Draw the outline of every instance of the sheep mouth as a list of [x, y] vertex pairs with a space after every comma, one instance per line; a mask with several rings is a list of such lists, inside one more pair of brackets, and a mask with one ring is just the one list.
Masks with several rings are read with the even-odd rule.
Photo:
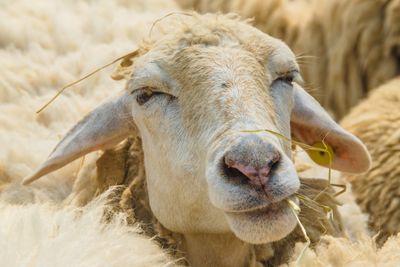
[[[238, 214], [255, 213], [260, 213], [270, 214], [279, 213], [280, 208], [285, 210], [288, 206], [287, 199], [293, 199], [300, 187], [300, 180], [293, 164], [288, 158], [283, 157], [279, 165], [270, 173], [271, 175], [266, 183], [258, 184], [249, 183], [247, 178], [241, 173], [233, 169], [225, 168], [222, 158], [218, 155], [213, 157], [208, 168], [206, 170], [206, 176], [208, 188], [208, 196], [211, 203], [214, 207], [226, 213]], [[218, 161], [214, 160], [218, 157]]]
[[228, 214], [255, 214], [259, 213], [261, 214], [273, 216], [280, 213], [283, 210], [290, 208], [288, 203], [290, 199], [290, 201], [292, 201], [298, 205], [299, 201], [297, 197], [296, 198], [293, 194], [288, 197], [283, 199], [283, 200], [266, 204], [253, 207], [250, 207], [245, 209], [229, 210], [225, 210], [224, 212]]
[[[254, 210], [239, 212], [225, 212], [226, 219], [233, 233], [241, 240], [254, 244], [262, 244], [279, 240], [285, 237], [297, 226], [296, 215], [288, 204], [286, 200], [283, 200]], [[299, 201], [294, 198], [289, 198], [294, 200]]]

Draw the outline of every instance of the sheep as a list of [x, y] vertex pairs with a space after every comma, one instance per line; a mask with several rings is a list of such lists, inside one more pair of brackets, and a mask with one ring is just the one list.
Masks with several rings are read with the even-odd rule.
[[226, 0], [214, 1], [205, 0], [191, 1], [177, 0], [185, 8], [192, 7], [201, 12], [236, 12], [245, 17], [254, 19], [254, 25], [265, 32], [283, 40], [299, 55], [299, 59], [303, 58], [303, 75], [308, 86], [313, 90], [313, 94], [322, 104], [326, 108], [338, 118], [343, 117], [358, 101], [366, 96], [367, 92], [400, 74], [400, 0], [381, 1], [377, 0], [369, 1], [358, 0], [354, 1], [340, 0], [329, 1], [277, 0], [265, 1], [259, 0], [243, 1], [239, 0], [233, 1]]
[[360, 137], [367, 146], [371, 154], [373, 160], [372, 167], [366, 174], [358, 175], [345, 175], [344, 177], [352, 183], [353, 192], [357, 202], [361, 207], [363, 211], [369, 214], [369, 225], [374, 231], [378, 233], [377, 240], [378, 244], [382, 245], [389, 236], [400, 232], [399, 191], [400, 166], [399, 162], [400, 152], [400, 133], [399, 129], [400, 115], [400, 78], [396, 78], [379, 87], [371, 93], [369, 97], [358, 105], [345, 117], [341, 123], [348, 130]]
[[[368, 152], [359, 140], [336, 124], [315, 100], [298, 84], [301, 80], [295, 56], [284, 43], [261, 32], [235, 17], [209, 14], [201, 16], [193, 13], [165, 17], [157, 22], [148, 39], [122, 60], [114, 79], [128, 79], [125, 91], [96, 108], [67, 133], [42, 166], [24, 180], [24, 184], [30, 183], [88, 153], [99, 150], [109, 150], [129, 136], [141, 136], [144, 170], [135, 169], [135, 173], [145, 173], [148, 202], [151, 212], [162, 227], [173, 233], [182, 235], [177, 245], [178, 250], [184, 251], [186, 260], [192, 265], [240, 266], [254, 261], [255, 245], [272, 243], [289, 235], [297, 224], [294, 215], [285, 201], [292, 198], [301, 186], [291, 158], [291, 144], [270, 133], [249, 133], [242, 130], [269, 129], [311, 145], [323, 139], [335, 151], [331, 168], [351, 172], [362, 172], [369, 168], [370, 160]], [[97, 166], [100, 174], [114, 168], [104, 168], [100, 162]], [[114, 181], [121, 182], [128, 178], [124, 170], [124, 177], [112, 177]], [[125, 162], [118, 157], [112, 156], [117, 166]], [[132, 190], [123, 194], [131, 200]], [[311, 227], [322, 228], [310, 222]], [[284, 242], [277, 247], [287, 247]]]

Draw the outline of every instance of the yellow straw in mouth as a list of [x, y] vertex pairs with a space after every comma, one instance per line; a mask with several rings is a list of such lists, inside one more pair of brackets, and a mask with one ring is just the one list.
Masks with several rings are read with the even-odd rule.
[[[320, 195], [324, 193], [330, 186], [339, 187], [343, 189], [334, 195], [335, 196], [344, 193], [346, 190], [346, 186], [338, 184], [331, 184], [331, 169], [334, 152], [332, 148], [325, 141], [325, 139], [328, 134], [320, 141], [311, 146], [307, 144], [293, 140], [285, 136], [280, 133], [267, 129], [262, 129], [260, 130], [243, 130], [240, 132], [256, 133], [263, 132], [267, 132], [272, 134], [286, 141], [291, 142], [291, 144], [297, 145], [306, 151], [312, 160], [318, 164], [328, 166], [329, 169], [328, 174], [328, 185], [322, 190], [312, 199], [304, 195], [300, 194], [296, 194], [296, 196], [303, 204], [312, 209], [314, 209], [311, 206], [307, 205], [307, 201], [313, 203], [322, 208], [326, 214], [328, 220], [333, 221], [333, 211], [331, 207], [322, 204], [317, 201]], [[294, 215], [306, 241], [306, 245], [304, 247], [301, 251], [300, 254], [296, 260], [296, 266], [300, 266], [300, 262], [307, 248], [309, 248], [311, 241], [308, 235], [304, 226], [301, 222], [298, 215], [301, 211], [301, 208], [294, 201], [290, 199], [285, 199]]]
[[298, 214], [301, 210], [299, 206], [293, 201], [289, 199], [286, 200], [290, 207], [292, 212], [296, 219], [298, 224], [299, 225], [306, 240], [306, 244], [303, 248], [300, 254], [296, 260], [296, 266], [300, 266], [300, 261], [302, 258], [304, 254], [306, 249], [310, 246], [311, 242], [310, 238], [309, 238], [305, 229], [298, 216]]

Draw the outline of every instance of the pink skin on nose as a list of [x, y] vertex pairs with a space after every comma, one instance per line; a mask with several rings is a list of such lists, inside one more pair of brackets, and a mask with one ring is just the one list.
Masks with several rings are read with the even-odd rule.
[[234, 168], [238, 170], [242, 173], [250, 180], [250, 184], [261, 186], [266, 184], [267, 183], [269, 178], [268, 176], [270, 172], [271, 168], [269, 167], [264, 167], [258, 170], [257, 170], [252, 166], [247, 165], [247, 166], [240, 163], [235, 163], [228, 165], [230, 168]]

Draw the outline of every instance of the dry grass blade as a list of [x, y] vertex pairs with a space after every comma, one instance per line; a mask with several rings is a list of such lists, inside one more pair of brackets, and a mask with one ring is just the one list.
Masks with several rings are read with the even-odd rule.
[[342, 189], [334, 195], [335, 197], [340, 195], [346, 192], [347, 190], [347, 186], [344, 184], [338, 184], [330, 183], [330, 185], [334, 187], [338, 187]]
[[[267, 132], [272, 134], [286, 141], [288, 141], [292, 143], [301, 147], [302, 149], [307, 150], [311, 150], [323, 152], [328, 152], [327, 149], [320, 148], [314, 147], [304, 143], [293, 140], [277, 132], [270, 130], [266, 129], [263, 129], [259, 130], [243, 130], [240, 132], [256, 133], [263, 132]], [[324, 142], [323, 139], [322, 142]], [[326, 143], [325, 146], [326, 147]]]
[[310, 246], [311, 242], [310, 238], [308, 236], [304, 226], [303, 225], [300, 220], [297, 213], [298, 213], [301, 211], [299, 206], [295, 203], [292, 201], [288, 199], [287, 201], [297, 221], [297, 222], [301, 229], [305, 239], [306, 239], [306, 244], [303, 248], [295, 262], [296, 266], [300, 266], [300, 261], [302, 258], [304, 254], [306, 249]]
[[174, 15], [180, 15], [189, 16], [193, 16], [193, 14], [192, 13], [184, 12], [172, 12], [170, 13], [169, 13], [158, 19], [154, 21], [150, 29], [149, 34], [149, 39], [151, 39], [151, 34], [152, 36], [153, 29], [156, 25], [156, 24], [160, 22], [166, 18], [167, 18]]
[[[322, 208], [326, 214], [327, 218], [332, 221], [333, 219], [333, 211], [331, 207], [324, 205], [315, 200], [308, 197], [304, 195], [300, 194], [296, 194], [296, 197], [301, 200], [303, 204], [309, 208], [314, 210], [317, 212], [318, 212], [312, 205], [308, 205], [308, 201], [310, 203], [312, 203], [317, 206]], [[320, 193], [324, 191], [322, 189], [322, 191]]]
[[122, 59], [136, 55], [139, 52], [136, 50], [134, 51], [119, 57], [111, 62], [104, 65], [98, 68], [86, 75], [64, 86], [60, 89], [57, 92], [49, 101], [38, 110], [36, 112], [37, 114], [44, 110], [48, 106], [66, 89], [86, 79], [100, 71], [113, 64]]
[[85, 162], [85, 157], [87, 156], [83, 156], [80, 163], [75, 175], [75, 178], [77, 178], [80, 172], [83, 167]]
[[295, 212], [300, 213], [301, 211], [300, 207], [293, 201], [289, 199], [286, 199], [286, 200], [291, 208], [295, 211]]

